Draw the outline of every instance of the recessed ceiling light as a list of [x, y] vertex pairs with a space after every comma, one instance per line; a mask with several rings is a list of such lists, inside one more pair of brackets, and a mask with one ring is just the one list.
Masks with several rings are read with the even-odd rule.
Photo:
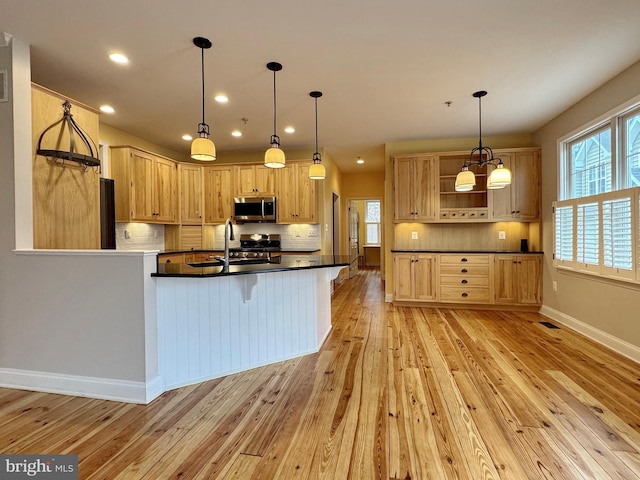
[[358, 157], [358, 159], [356, 161], [357, 164], [364, 164], [364, 159], [363, 159], [360, 157]]
[[236, 137], [240, 137], [242, 136], [242, 132], [238, 130], [235, 130], [231, 132], [232, 136]]
[[284, 131], [289, 134], [290, 134], [295, 132], [295, 128], [291, 126], [289, 126], [284, 129]]
[[213, 98], [219, 103], [227, 103], [229, 99], [228, 98], [226, 95], [220, 94], [221, 95], [217, 95]]
[[190, 141], [194, 139], [193, 138], [191, 135], [187, 134], [186, 134], [182, 136], [182, 139], [186, 141]]
[[115, 109], [109, 105], [102, 105], [101, 107], [100, 105], [100, 110], [104, 113], [111, 114], [115, 113]]
[[127, 64], [129, 63], [129, 59], [123, 54], [119, 53], [113, 53], [109, 55], [109, 57], [113, 62], [121, 64]]

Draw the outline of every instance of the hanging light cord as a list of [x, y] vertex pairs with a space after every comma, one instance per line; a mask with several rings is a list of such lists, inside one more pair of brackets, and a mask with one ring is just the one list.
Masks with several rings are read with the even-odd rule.
[[205, 86], [204, 65], [204, 48], [201, 48], [201, 71], [202, 93], [202, 124], [205, 124]]
[[277, 134], [276, 125], [277, 112], [276, 91], [276, 72], [274, 69], [273, 74], [273, 78], [274, 76], [273, 83], [273, 94], [274, 108], [274, 136], [278, 135]]
[[318, 97], [314, 98], [315, 102], [315, 148], [315, 152], [318, 153], [318, 122], [317, 103], [317, 98]]
[[482, 96], [478, 97], [479, 103], [479, 148], [480, 158], [482, 158], [482, 153], [483, 149], [482, 144], [482, 127], [481, 122], [482, 118], [481, 109], [481, 100]]

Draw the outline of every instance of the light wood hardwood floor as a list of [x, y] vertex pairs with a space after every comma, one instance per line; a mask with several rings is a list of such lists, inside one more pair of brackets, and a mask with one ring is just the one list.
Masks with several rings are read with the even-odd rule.
[[0, 453], [77, 453], [81, 479], [383, 479], [640, 479], [640, 366], [565, 328], [549, 329], [538, 323], [545, 319], [536, 314], [454, 309], [403, 308], [385, 304], [378, 270], [367, 269], [338, 288], [333, 299], [334, 328], [320, 353], [169, 392], [146, 406], [5, 389], [0, 389]]

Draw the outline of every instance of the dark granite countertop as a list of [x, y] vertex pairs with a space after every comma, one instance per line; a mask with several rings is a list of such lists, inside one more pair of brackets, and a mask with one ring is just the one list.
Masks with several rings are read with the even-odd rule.
[[419, 249], [413, 250], [401, 249], [392, 249], [391, 252], [394, 253], [427, 253], [450, 254], [521, 254], [525, 255], [532, 254], [542, 254], [545, 252], [539, 251], [534, 251], [524, 252], [513, 250], [515, 251], [507, 251], [503, 250], [489, 251], [485, 250], [481, 251], [463, 250], [431, 250], [425, 249], [421, 250]]
[[[218, 253], [223, 251], [223, 249], [190, 249], [188, 250], [170, 250], [160, 251], [159, 255], [173, 254], [194, 253], [203, 253], [214, 252]], [[274, 253], [275, 255], [283, 253], [286, 254], [316, 254], [321, 251], [319, 249], [309, 250], [290, 250], [284, 249]]]
[[272, 257], [272, 262], [268, 263], [249, 264], [233, 263], [226, 269], [221, 265], [215, 265], [215, 262], [210, 262], [210, 267], [204, 261], [199, 264], [174, 263], [158, 263], [157, 273], [152, 273], [152, 277], [209, 277], [233, 275], [241, 275], [284, 271], [308, 269], [326, 268], [340, 266], [345, 267], [349, 265], [349, 256], [315, 255], [306, 255], [289, 255]]

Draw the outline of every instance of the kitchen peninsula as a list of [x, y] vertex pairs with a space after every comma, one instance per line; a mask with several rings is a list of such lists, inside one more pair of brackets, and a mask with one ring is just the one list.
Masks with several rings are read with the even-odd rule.
[[259, 264], [243, 263], [229, 265], [194, 266], [184, 263], [158, 263], [158, 271], [152, 275], [156, 280], [157, 298], [159, 376], [167, 390], [315, 352], [319, 349], [331, 328], [331, 280], [335, 279], [341, 269], [348, 266], [348, 258], [316, 255], [281, 256], [272, 262]]

